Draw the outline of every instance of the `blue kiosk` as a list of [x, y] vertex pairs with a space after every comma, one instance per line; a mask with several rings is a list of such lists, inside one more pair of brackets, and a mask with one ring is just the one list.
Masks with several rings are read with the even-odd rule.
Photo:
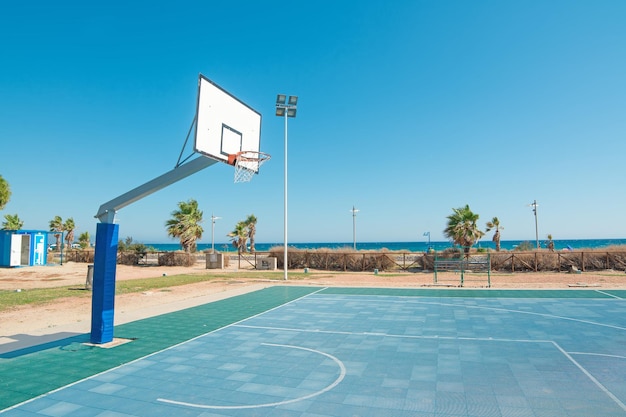
[[47, 265], [47, 257], [48, 239], [49, 231], [33, 230], [0, 230], [0, 267], [40, 266]]

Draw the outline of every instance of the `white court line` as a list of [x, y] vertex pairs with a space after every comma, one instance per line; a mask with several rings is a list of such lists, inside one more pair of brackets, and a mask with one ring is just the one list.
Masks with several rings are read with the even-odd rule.
[[[603, 327], [606, 327], [626, 331], [626, 327], [623, 327], [615, 325], [601, 323], [592, 321], [573, 318], [571, 317], [554, 315], [552, 314], [532, 312], [499, 307], [483, 306], [449, 303], [437, 302], [429, 302], [420, 300], [412, 300], [415, 304], [434, 305], [453, 307], [458, 307], [470, 309], [480, 309], [505, 312], [539, 316], [542, 317], [571, 321]], [[401, 301], [392, 301], [395, 303], [399, 303], [406, 304], [408, 300], [404, 299]], [[387, 304], [390, 302], [386, 301], [384, 302]], [[371, 300], [367, 302], [375, 302]]]
[[567, 352], [571, 355], [579, 355], [596, 356], [621, 359], [626, 359], [626, 356], [621, 355], [605, 354], [601, 353], [585, 352]]
[[594, 290], [594, 291], [608, 296], [611, 297], [621, 300], [623, 300], [623, 298], [615, 295], [613, 294], [608, 293], [604, 291], [598, 290]]
[[[262, 326], [238, 325], [235, 327], [256, 328], [266, 330], [272, 330], [287, 331], [309, 333], [344, 334], [370, 336], [376, 336], [389, 338], [410, 339], [427, 339], [477, 341], [516, 343], [548, 343], [554, 346], [590, 380], [603, 392], [621, 408], [626, 411], [626, 405], [571, 356], [572, 354], [587, 355], [595, 355], [592, 353], [573, 352], [569, 353], [562, 349], [558, 343], [552, 340], [505, 339], [491, 338], [456, 337], [450, 336], [428, 336], [406, 335], [398, 335], [368, 332], [323, 331], [319, 330], [293, 329]], [[620, 356], [611, 355], [595, 354], [601, 356], [625, 358]]]
[[607, 388], [602, 384], [589, 372], [581, 365], [569, 354], [565, 350], [561, 348], [559, 344], [553, 341], [554, 346], [561, 351], [563, 355], [567, 358], [587, 376], [590, 380], [608, 396], [621, 408], [626, 412], [626, 405], [618, 398]]
[[303, 333], [329, 334], [338, 335], [357, 335], [404, 339], [417, 339], [428, 340], [432, 339], [445, 340], [483, 341], [505, 342], [524, 343], [553, 343], [553, 340], [547, 340], [517, 339], [513, 339], [486, 337], [468, 337], [450, 336], [428, 335], [401, 335], [373, 332], [361, 332], [339, 331], [312, 329], [288, 328], [268, 326], [247, 325], [243, 324], [237, 324], [233, 327], [275, 331], [279, 331]]
[[[229, 324], [192, 338], [166, 348], [138, 358], [95, 374], [84, 378], [29, 399], [4, 409], [0, 410], [0, 414], [37, 400], [39, 399], [58, 392], [94, 378], [98, 377], [121, 368], [141, 361], [166, 351], [171, 350], [205, 336], [236, 325], [249, 319], [257, 317], [286, 305], [287, 305], [317, 293], [325, 288], [319, 290], [302, 296], [283, 304], [273, 308], [243, 319], [239, 321]], [[174, 312], [165, 314], [174, 314]]]
[[157, 401], [172, 404], [196, 408], [207, 409], [233, 410], [238, 409], [248, 409], [266, 407], [271, 407], [284, 405], [301, 401], [320, 395], [332, 389], [340, 383], [344, 379], [347, 372], [344, 364], [336, 357], [321, 351], [303, 347], [290, 345], [266, 343], [262, 343], [261, 345], [280, 347], [303, 350], [319, 354], [329, 358], [337, 364], [340, 370], [340, 373], [337, 379], [326, 387], [320, 390], [307, 395], [296, 398], [270, 403], [243, 405], [224, 406], [220, 405], [212, 405], [184, 402], [161, 398], [158, 398]]

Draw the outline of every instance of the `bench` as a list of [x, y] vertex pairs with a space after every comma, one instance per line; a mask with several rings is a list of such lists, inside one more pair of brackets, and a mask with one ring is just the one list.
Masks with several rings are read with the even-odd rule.
[[491, 287], [490, 276], [491, 267], [490, 254], [480, 255], [465, 255], [461, 257], [449, 258], [440, 258], [436, 256], [434, 260], [434, 283], [438, 284], [437, 272], [450, 271], [460, 273], [460, 286], [463, 287], [465, 279], [465, 271], [478, 272], [486, 272], [488, 280], [487, 287]]

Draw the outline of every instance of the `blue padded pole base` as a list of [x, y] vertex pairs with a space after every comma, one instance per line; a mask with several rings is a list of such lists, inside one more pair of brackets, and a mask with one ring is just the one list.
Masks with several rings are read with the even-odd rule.
[[91, 332], [90, 341], [95, 344], [103, 344], [113, 341], [114, 314], [115, 288], [116, 269], [118, 238], [118, 225], [110, 223], [98, 223], [97, 227], [93, 276]]

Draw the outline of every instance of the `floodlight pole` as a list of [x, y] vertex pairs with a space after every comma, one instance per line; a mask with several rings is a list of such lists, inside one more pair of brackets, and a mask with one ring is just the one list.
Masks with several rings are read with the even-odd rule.
[[283, 261], [284, 265], [284, 280], [288, 280], [288, 118], [297, 116], [296, 115], [298, 96], [289, 96], [287, 101], [287, 96], [283, 94], [278, 94], [276, 102], [276, 116], [284, 117], [284, 257]]
[[284, 280], [288, 280], [288, 119], [287, 112], [285, 112], [284, 119], [284, 269]]
[[214, 244], [214, 234], [215, 224], [216, 220], [220, 219], [220, 217], [217, 217], [212, 214], [211, 218], [212, 224], [212, 241], [211, 245], [212, 253], [215, 253]]
[[537, 245], [537, 249], [539, 249], [539, 229], [537, 225], [537, 207], [539, 207], [539, 204], [537, 204], [537, 200], [534, 200], [529, 206], [533, 208], [533, 213], [535, 213], [535, 240]]
[[352, 212], [353, 218], [353, 250], [356, 251], [356, 213], [360, 211], [357, 209], [353, 206], [353, 207], [350, 211]]
[[538, 249], [540, 248], [538, 236], [538, 229], [537, 210], [538, 205], [535, 199], [532, 204], [529, 205], [532, 207], [533, 207], [533, 209], [535, 220], [536, 241], [536, 248]]

